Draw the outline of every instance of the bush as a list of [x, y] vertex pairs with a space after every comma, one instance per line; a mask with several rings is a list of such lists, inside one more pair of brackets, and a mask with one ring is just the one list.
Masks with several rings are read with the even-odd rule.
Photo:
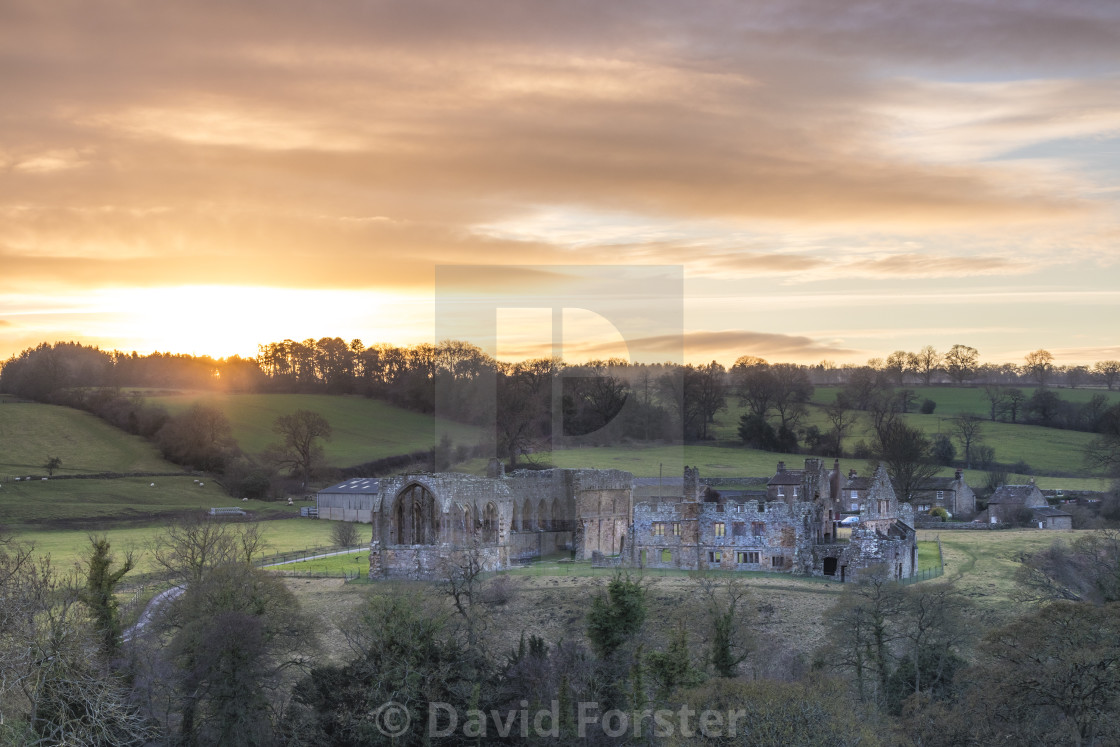
[[509, 576], [504, 574], [496, 576], [485, 585], [480, 596], [480, 601], [485, 604], [495, 606], [502, 606], [510, 602], [514, 597], [519, 588], [518, 582]]
[[332, 542], [336, 545], [346, 547], [351, 547], [359, 544], [357, 526], [351, 522], [340, 521], [335, 523], [331, 528], [331, 534]]
[[934, 412], [936, 405], [936, 401], [926, 398], [922, 403], [920, 407], [920, 412], [923, 414], [931, 414]]
[[947, 434], [937, 434], [934, 438], [932, 446], [932, 454], [935, 462], [940, 465], [945, 466], [951, 466], [956, 456], [956, 448]]
[[949, 517], [948, 512], [944, 508], [939, 506], [935, 506], [930, 510], [929, 515], [933, 517], [941, 518], [943, 520], [947, 520]]

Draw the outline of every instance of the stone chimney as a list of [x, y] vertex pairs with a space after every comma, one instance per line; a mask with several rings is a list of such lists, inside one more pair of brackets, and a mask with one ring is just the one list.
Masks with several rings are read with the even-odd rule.
[[700, 499], [701, 490], [698, 466], [690, 468], [686, 465], [684, 469], [683, 492], [683, 499], [690, 501], [696, 501]]
[[854, 468], [849, 470], [848, 479], [855, 479], [857, 476], [858, 472]]
[[956, 469], [955, 472], [955, 478], [953, 479], [958, 480], [958, 481], [962, 479], [962, 470], [960, 469]]
[[777, 464], [777, 473], [784, 473], [786, 470], [784, 461], [779, 461]]

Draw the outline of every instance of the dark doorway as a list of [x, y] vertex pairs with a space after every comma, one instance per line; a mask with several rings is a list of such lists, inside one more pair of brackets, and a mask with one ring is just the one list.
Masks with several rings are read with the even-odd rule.
[[824, 558], [823, 565], [823, 573], [827, 576], [835, 576], [838, 563], [837, 558]]

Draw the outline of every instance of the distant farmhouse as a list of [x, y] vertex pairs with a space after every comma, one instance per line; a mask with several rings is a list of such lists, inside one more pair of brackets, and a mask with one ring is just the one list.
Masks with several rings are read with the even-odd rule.
[[[321, 491], [318, 497], [319, 517], [358, 521], [363, 511], [372, 525], [370, 578], [430, 578], [439, 577], [450, 554], [473, 547], [485, 569], [497, 570], [525, 560], [564, 551], [599, 565], [640, 568], [751, 570], [853, 579], [873, 568], [886, 568], [897, 578], [910, 577], [917, 569], [917, 547], [911, 506], [899, 503], [882, 468], [857, 491], [843, 493], [839, 461], [829, 471], [819, 459], [806, 459], [803, 469], [787, 469], [782, 462], [763, 491], [728, 491], [726, 495], [702, 487], [698, 470], [686, 467], [683, 479], [660, 480], [640, 479], [625, 471], [560, 469], [506, 473], [494, 459], [485, 478], [456, 473], [420, 473], [373, 480], [351, 480]], [[846, 538], [837, 537], [843, 515], [857, 513], [861, 519]]]
[[975, 521], [994, 524], [1015, 524], [1028, 520], [1041, 529], [1052, 529], [1067, 530], [1072, 529], [1072, 514], [1050, 506], [1042, 493], [1033, 481], [1024, 485], [1004, 485], [998, 488], [989, 499], [987, 509], [978, 516]]

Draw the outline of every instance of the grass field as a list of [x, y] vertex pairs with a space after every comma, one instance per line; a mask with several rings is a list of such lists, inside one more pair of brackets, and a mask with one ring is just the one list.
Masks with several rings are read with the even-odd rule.
[[[1012, 464], [1022, 461], [1030, 466], [1032, 476], [1056, 475], [1081, 480], [1085, 472], [1083, 452], [1094, 434], [1029, 425], [984, 421], [980, 433], [983, 443], [994, 448], [996, 462]], [[986, 418], [988, 410], [981, 390], [933, 387], [918, 389], [919, 397], [929, 396], [940, 404], [933, 414], [910, 413], [904, 416], [908, 424], [918, 428], [931, 437], [939, 433], [952, 434], [952, 418], [961, 413], [972, 412]], [[742, 450], [737, 430], [740, 416], [747, 410], [729, 396], [727, 410], [717, 414], [712, 431], [715, 446]], [[806, 427], [814, 425], [826, 432], [832, 428], [820, 406], [835, 399], [837, 388], [821, 388], [816, 390], [812, 404], [801, 425]], [[872, 423], [867, 413], [859, 413], [855, 426], [845, 438], [844, 449], [850, 451], [860, 440], [868, 442], [872, 440]], [[1076, 485], [1068, 480], [1061, 481], [1061, 487], [1085, 489], [1103, 489], [1108, 483], [1089, 477], [1088, 482]], [[1060, 390], [1063, 398], [1087, 400], [1095, 392], [1084, 390]], [[788, 464], [805, 456], [775, 455], [775, 459], [784, 458]], [[1100, 392], [1111, 395], [1111, 401], [1120, 403], [1120, 392]], [[938, 396], [950, 405], [943, 413]], [[962, 449], [954, 439], [960, 459]]]
[[5, 397], [0, 405], [0, 479], [9, 477], [47, 474], [43, 466], [48, 456], [59, 456], [63, 464], [56, 474], [85, 474], [105, 472], [178, 472], [182, 469], [162, 459], [157, 449], [148, 441], [115, 428], [89, 413], [65, 407], [35, 403], [14, 401]]
[[[369, 568], [369, 553], [367, 548], [356, 549], [351, 553], [298, 562], [289, 563], [279, 566], [270, 566], [268, 570], [280, 573], [297, 573], [319, 574], [331, 576], [340, 576], [345, 573], [351, 573], [358, 572], [360, 577], [364, 578], [368, 576]], [[363, 537], [368, 533], [368, 525], [362, 525], [366, 528]], [[328, 524], [331, 522], [322, 522]]]
[[[225, 413], [231, 422], [234, 437], [244, 452], [256, 455], [279, 438], [271, 429], [277, 417], [303, 409], [320, 413], [329, 421], [333, 431], [332, 439], [324, 444], [328, 465], [339, 467], [352, 466], [382, 458], [432, 448], [435, 442], [435, 418], [399, 408], [380, 401], [357, 396], [271, 394], [228, 394], [184, 393], [148, 397], [146, 401], [164, 406], [173, 414], [183, 411], [197, 402], [216, 407]], [[473, 445], [477, 440], [477, 430], [470, 426], [451, 423], [448, 427], [454, 443]]]
[[[164, 530], [162, 525], [126, 528], [114, 528], [98, 531], [80, 529], [66, 530], [14, 531], [15, 539], [32, 544], [40, 555], [50, 554], [53, 567], [65, 570], [74, 566], [82, 557], [89, 545], [88, 536], [92, 533], [106, 536], [110, 540], [113, 552], [120, 555], [131, 550], [136, 555], [137, 565], [133, 575], [156, 571], [149, 549], [154, 538]], [[292, 518], [291, 519], [262, 522], [266, 544], [265, 554], [269, 554], [331, 545], [330, 530], [332, 522], [312, 519]]]
[[281, 502], [239, 501], [230, 497], [214, 482], [204, 477], [197, 484], [191, 476], [146, 478], [42, 480], [3, 483], [0, 489], [0, 518], [12, 529], [78, 528], [91, 529], [162, 523], [170, 517], [188, 512], [203, 512], [212, 507], [236, 506], [262, 518], [299, 515], [299, 508], [312, 503], [299, 502], [291, 506]]
[[1018, 588], [1014, 580], [1019, 558], [1024, 554], [1039, 551], [1056, 542], [1070, 542], [1083, 531], [1061, 532], [1028, 529], [990, 531], [951, 531], [919, 530], [919, 541], [941, 539], [945, 560], [945, 573], [941, 580], [955, 585], [980, 606], [999, 614], [1020, 610], [1022, 605], [1017, 598]]
[[[555, 467], [570, 468], [618, 469], [631, 472], [640, 477], [657, 477], [660, 471], [665, 477], [681, 477], [684, 465], [699, 467], [701, 477], [768, 477], [773, 475], [778, 461], [783, 459], [789, 467], [801, 468], [807, 455], [759, 451], [742, 447], [709, 445], [663, 446], [630, 445], [595, 447], [535, 454], [532, 458]], [[1068, 490], [1106, 490], [1111, 482], [1103, 478], [1057, 477], [1011, 474], [1008, 481], [1013, 484], [1026, 482], [1033, 477], [1041, 489], [1062, 488]], [[477, 475], [485, 474], [486, 460], [476, 459], [454, 466], [455, 470]], [[984, 484], [986, 476], [982, 470], [964, 470], [966, 481], [975, 488]], [[867, 475], [867, 460], [846, 458], [841, 460], [842, 470], [853, 468]], [[947, 467], [939, 470], [940, 476], [951, 476], [955, 469]], [[826, 467], [831, 467], [833, 458], [825, 458]]]
[[[907, 386], [916, 393], [918, 404], [927, 398], [937, 403], [933, 415], [950, 417], [966, 413], [972, 413], [987, 417], [990, 406], [982, 387], [916, 386]], [[1062, 399], [1080, 404], [1087, 402], [1096, 394], [1104, 395], [1109, 400], [1109, 404], [1120, 404], [1120, 391], [1111, 391], [1096, 388], [1082, 389], [1053, 389]], [[839, 387], [817, 387], [811, 400], [818, 404], [829, 404], [835, 401]], [[1021, 386], [1020, 389], [1028, 399], [1033, 395], [1037, 387]]]

